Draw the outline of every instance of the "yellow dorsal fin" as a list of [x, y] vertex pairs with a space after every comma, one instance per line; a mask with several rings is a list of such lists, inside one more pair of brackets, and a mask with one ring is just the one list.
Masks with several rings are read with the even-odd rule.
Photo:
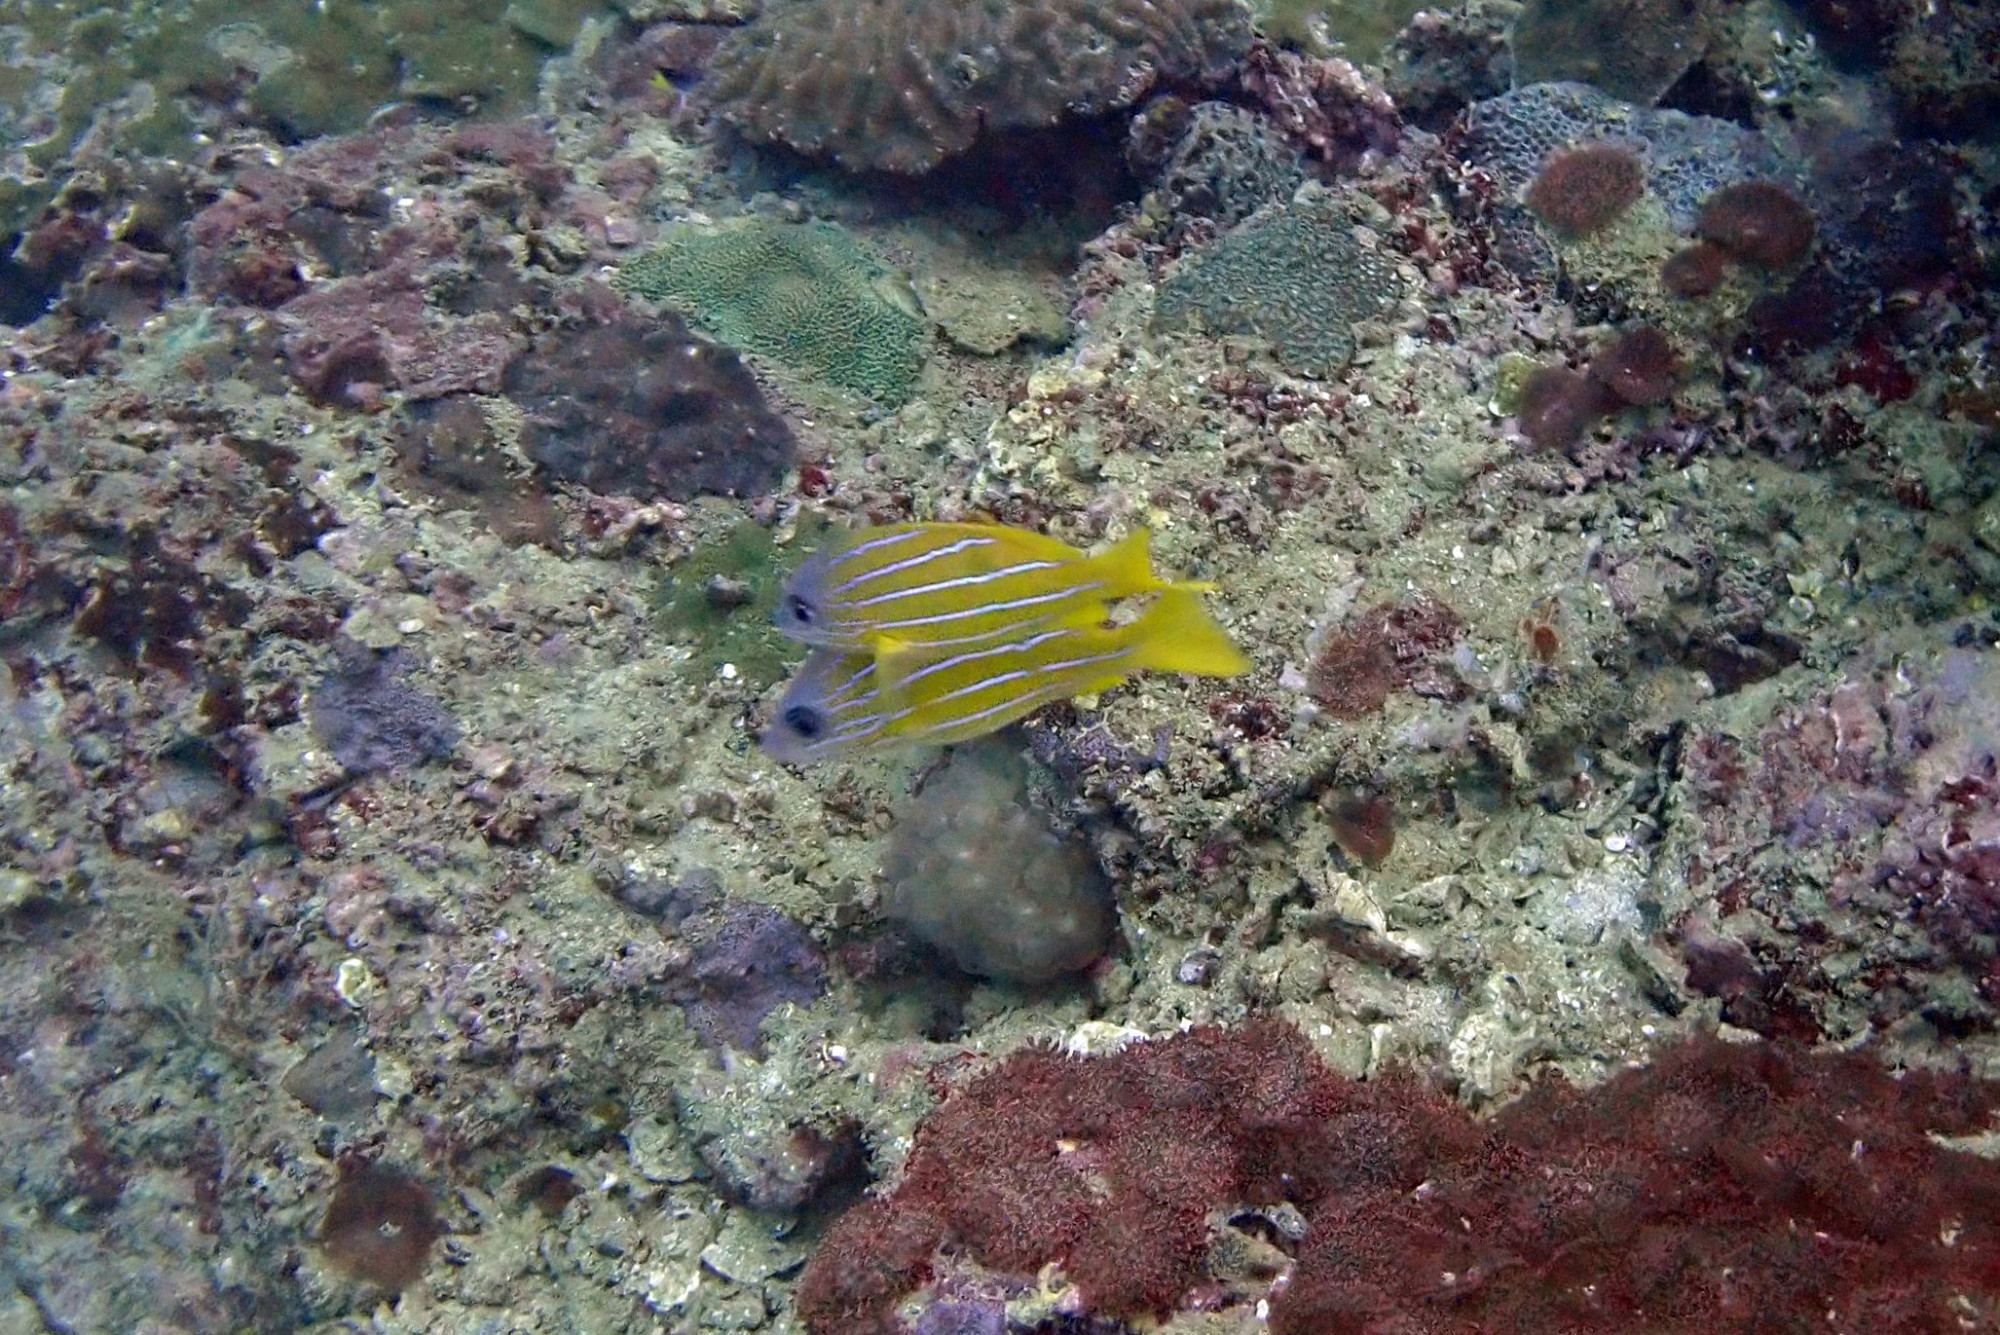
[[1092, 577], [1103, 580], [1106, 588], [1116, 591], [1116, 596], [1149, 591], [1163, 586], [1152, 572], [1150, 562], [1150, 532], [1144, 528], [1138, 528], [1102, 553], [1086, 558]]
[[1223, 677], [1239, 675], [1253, 666], [1206, 611], [1191, 585], [1181, 584], [1165, 587], [1154, 604], [1131, 628], [1135, 638], [1131, 666], [1143, 670]]

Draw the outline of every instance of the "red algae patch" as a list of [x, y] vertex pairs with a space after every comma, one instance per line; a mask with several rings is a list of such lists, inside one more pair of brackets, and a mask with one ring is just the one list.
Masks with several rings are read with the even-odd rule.
[[1524, 203], [1543, 222], [1565, 236], [1580, 237], [1595, 233], [1619, 218], [1644, 191], [1644, 169], [1638, 157], [1629, 147], [1598, 141], [1552, 153], [1528, 188]]
[[350, 1277], [387, 1292], [399, 1292], [421, 1278], [434, 1243], [446, 1232], [435, 1211], [432, 1195], [424, 1186], [395, 1169], [371, 1163], [344, 1162], [334, 1195], [320, 1228], [319, 1242], [328, 1258]]
[[1746, 181], [1721, 189], [1705, 203], [1697, 220], [1696, 233], [1744, 264], [1773, 269], [1783, 268], [1803, 257], [1812, 246], [1816, 228], [1812, 213], [1800, 198], [1786, 187], [1768, 182]]

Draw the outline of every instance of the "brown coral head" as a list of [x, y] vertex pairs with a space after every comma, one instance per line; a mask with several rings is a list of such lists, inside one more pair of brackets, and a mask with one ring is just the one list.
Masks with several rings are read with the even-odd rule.
[[1520, 433], [1541, 450], [1565, 450], [1576, 444], [1612, 404], [1607, 392], [1585, 375], [1561, 366], [1549, 366], [1533, 371], [1523, 383], [1517, 419]]
[[1527, 189], [1524, 203], [1541, 221], [1565, 236], [1582, 237], [1600, 230], [1621, 216], [1643, 194], [1645, 175], [1639, 156], [1626, 146], [1601, 140], [1552, 153]]
[[1786, 267], [1804, 256], [1811, 247], [1815, 233], [1814, 215], [1792, 190], [1771, 182], [1745, 181], [1721, 189], [1704, 204], [1697, 221], [1697, 236], [1712, 242], [1743, 263], [1774, 269]]
[[399, 1292], [421, 1277], [433, 1245], [446, 1230], [436, 1214], [430, 1190], [396, 1169], [355, 1159], [343, 1160], [333, 1198], [320, 1227], [318, 1241], [331, 1262], [354, 1279], [388, 1292]]
[[1662, 264], [1659, 276], [1660, 286], [1673, 295], [1688, 299], [1710, 295], [1721, 285], [1725, 275], [1727, 254], [1721, 247], [1710, 241], [1699, 241], [1675, 253]]
[[1682, 371], [1680, 356], [1669, 339], [1655, 326], [1640, 324], [1620, 333], [1594, 355], [1587, 370], [1588, 378], [1621, 403], [1632, 405], [1649, 405], [1663, 402], [1671, 397], [1680, 380]]

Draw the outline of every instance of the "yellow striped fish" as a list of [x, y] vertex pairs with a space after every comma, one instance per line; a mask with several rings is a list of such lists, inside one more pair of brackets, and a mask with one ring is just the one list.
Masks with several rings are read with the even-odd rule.
[[910, 661], [898, 682], [885, 682], [870, 651], [816, 648], [786, 690], [773, 723], [759, 741], [773, 759], [794, 764], [853, 757], [900, 744], [944, 745], [988, 734], [1052, 702], [1109, 687], [1144, 669], [1220, 677], [1246, 672], [1250, 664], [1201, 606], [1197, 593], [1189, 586], [1168, 586], [1137, 619], [1125, 625], [1040, 623], [976, 645], [933, 649]]
[[786, 636], [817, 646], [874, 653], [889, 676], [898, 674], [893, 662], [913, 648], [972, 646], [1010, 637], [1027, 625], [1100, 622], [1108, 602], [1169, 587], [1150, 571], [1148, 532], [1140, 530], [1096, 557], [1042, 534], [998, 525], [951, 523], [913, 523], [858, 529], [804, 562], [785, 584], [774, 622]]

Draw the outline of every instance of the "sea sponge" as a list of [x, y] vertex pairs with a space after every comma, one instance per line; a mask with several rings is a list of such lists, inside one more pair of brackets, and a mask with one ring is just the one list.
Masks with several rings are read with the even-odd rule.
[[1547, 225], [1566, 236], [1581, 237], [1599, 231], [1622, 215], [1643, 194], [1646, 174], [1637, 154], [1625, 145], [1602, 141], [1578, 145], [1550, 155], [1523, 197], [1528, 208]]
[[1727, 253], [1710, 241], [1699, 241], [1678, 251], [1663, 262], [1659, 274], [1660, 286], [1677, 297], [1694, 298], [1709, 295], [1719, 287], [1726, 275]]
[[1774, 269], [1785, 268], [1804, 256], [1811, 247], [1816, 231], [1813, 215], [1803, 201], [1789, 188], [1767, 181], [1745, 181], [1721, 189], [1704, 204], [1697, 222], [1696, 233], [1743, 263]]
[[899, 813], [884, 861], [884, 911], [970, 973], [1017, 983], [1044, 983], [1081, 969], [1105, 951], [1113, 924], [1109, 889], [1086, 848], [1079, 841], [1059, 835], [1029, 800], [1027, 765], [1010, 745], [989, 740], [955, 748], [948, 762]]
[[968, 149], [983, 133], [1049, 127], [1070, 116], [1096, 116], [1132, 105], [1156, 84], [1217, 86], [1251, 43], [1250, 15], [1237, 0], [781, 0], [723, 45], [710, 69], [710, 93], [726, 118], [747, 137], [833, 158], [846, 168], [919, 174]]
[[1585, 374], [1615, 402], [1637, 406], [1661, 403], [1671, 397], [1681, 378], [1682, 366], [1680, 355], [1666, 335], [1652, 325], [1639, 324], [1619, 334], [1594, 354]]
[[1576, 444], [1607, 409], [1607, 393], [1583, 374], [1557, 365], [1534, 370], [1522, 383], [1517, 417], [1520, 433], [1539, 449], [1567, 449]]
[[1401, 281], [1390, 261], [1356, 241], [1351, 224], [1328, 199], [1295, 201], [1267, 208], [1198, 253], [1161, 287], [1154, 320], [1161, 324], [1196, 322], [1215, 334], [1250, 334], [1270, 340], [1284, 365], [1302, 375], [1326, 377], [1346, 366], [1356, 349], [1355, 323], [1381, 316], [1400, 295]]
[[890, 297], [908, 295], [887, 266], [844, 229], [829, 223], [791, 224], [762, 219], [744, 219], [713, 230], [685, 224], [669, 229], [658, 248], [626, 264], [615, 279], [620, 291], [673, 305], [725, 343], [769, 358], [800, 373], [896, 406], [909, 399], [924, 360], [927, 329], [912, 307]]

